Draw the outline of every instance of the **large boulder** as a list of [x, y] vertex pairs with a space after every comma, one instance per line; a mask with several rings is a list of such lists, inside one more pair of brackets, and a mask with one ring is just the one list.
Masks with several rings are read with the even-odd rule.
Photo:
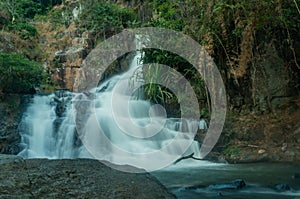
[[107, 166], [96, 160], [86, 159], [60, 160], [37, 159], [25, 160], [16, 156], [6, 155], [0, 155], [0, 198], [103, 198], [107, 199], [114, 198], [141, 198], [145, 199], [162, 198], [176, 198], [171, 194], [153, 177], [150, 174], [144, 173], [137, 174], [133, 173], [126, 173], [115, 170]]

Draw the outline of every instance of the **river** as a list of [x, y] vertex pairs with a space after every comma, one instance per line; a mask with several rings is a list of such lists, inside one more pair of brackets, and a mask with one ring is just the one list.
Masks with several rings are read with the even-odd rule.
[[[220, 164], [202, 161], [184, 160], [177, 164], [152, 173], [165, 186], [180, 199], [217, 198], [222, 198], [235, 199], [239, 198], [248, 199], [252, 198], [271, 199], [300, 199], [300, 178], [299, 174], [300, 170], [300, 163], [264, 163], [242, 164]], [[246, 186], [240, 189], [232, 190], [215, 190], [209, 187], [209, 185], [220, 184], [229, 182], [236, 179], [244, 179]], [[290, 186], [290, 190], [282, 190], [280, 191], [275, 188], [278, 184]]]

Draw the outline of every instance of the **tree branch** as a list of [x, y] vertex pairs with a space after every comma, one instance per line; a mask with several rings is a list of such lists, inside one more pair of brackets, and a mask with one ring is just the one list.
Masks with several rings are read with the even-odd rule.
[[176, 164], [181, 161], [185, 159], [192, 158], [190, 159], [198, 160], [202, 160], [204, 159], [194, 157], [194, 153], [191, 154], [186, 156], [184, 156], [178, 159], [173, 163]]

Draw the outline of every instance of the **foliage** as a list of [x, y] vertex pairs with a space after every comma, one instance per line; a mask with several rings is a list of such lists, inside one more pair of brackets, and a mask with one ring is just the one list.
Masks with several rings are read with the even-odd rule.
[[184, 26], [184, 20], [183, 11], [181, 8], [182, 1], [176, 0], [153, 0], [152, 4], [156, 11], [158, 16], [151, 21], [149, 25], [157, 27], [167, 28], [179, 31], [182, 31]]
[[229, 155], [236, 155], [240, 154], [240, 149], [238, 148], [228, 148], [224, 150], [224, 154]]
[[[138, 99], [148, 100], [152, 103], [158, 104], [162, 105], [165, 109], [169, 117], [179, 117], [180, 115], [179, 99], [177, 97], [170, 89], [168, 89], [173, 82], [172, 79], [172, 74], [171, 76], [172, 71], [162, 71], [160, 65], [154, 63], [149, 65], [146, 67], [138, 68], [133, 74], [131, 78], [131, 85], [135, 90], [135, 84], [139, 82], [143, 82], [143, 86], [139, 87], [135, 92], [134, 96]], [[160, 84], [162, 79], [164, 79], [164, 85]]]
[[9, 13], [2, 7], [0, 7], [0, 27], [7, 24], [8, 22], [9, 24], [10, 18]]
[[[212, 50], [210, 54], [214, 53], [220, 55], [215, 59], [225, 58], [232, 62], [241, 51], [240, 46], [246, 26], [252, 23], [254, 27], [253, 34], [257, 31], [264, 31], [270, 34], [279, 29], [286, 29], [298, 31], [300, 27], [300, 23], [299, 14], [295, 5], [288, 1], [283, 0], [275, 1], [242, 0], [236, 1], [229, 0], [213, 1], [185, 0], [181, 1], [177, 0], [152, 0], [152, 5], [157, 14], [150, 23], [150, 25], [182, 31], [191, 36], [204, 45], [208, 50]], [[228, 56], [224, 54], [224, 50], [228, 52]], [[209, 44], [211, 45], [212, 49], [209, 49]]]
[[9, 30], [11, 30], [16, 33], [21, 37], [19, 38], [26, 39], [33, 38], [37, 36], [38, 34], [37, 30], [34, 26], [24, 23], [15, 23], [17, 24], [12, 24], [8, 26], [9, 28]]
[[56, 10], [52, 10], [49, 14], [49, 21], [53, 24], [58, 25], [62, 25], [64, 22], [64, 20], [62, 16], [62, 9], [54, 9]]
[[118, 5], [100, 2], [96, 2], [90, 1], [82, 2], [84, 8], [82, 12], [79, 17], [80, 23], [82, 27], [91, 30], [95, 30], [103, 34], [107, 33], [108, 34], [112, 34], [116, 33], [120, 31], [124, 28], [127, 28], [131, 26], [131, 24], [135, 22], [137, 16], [134, 12], [118, 6]]
[[63, 2], [60, 0], [50, 0], [52, 1], [46, 0], [0, 0], [0, 6], [4, 8], [10, 13], [11, 17], [11, 22], [15, 24], [15, 21], [19, 22], [23, 22], [27, 19], [32, 19], [37, 15], [42, 15], [47, 14], [45, 13], [55, 5], [60, 4]]
[[31, 90], [42, 82], [44, 78], [44, 74], [41, 66], [32, 61], [31, 61], [19, 54], [12, 54], [0, 53], [0, 90], [7, 93], [30, 93]]
[[[262, 40], [265, 44], [273, 40], [280, 57], [286, 62], [287, 68], [293, 76], [291, 79], [295, 79], [295, 85], [299, 84], [299, 61], [297, 57], [298, 47], [296, 46], [299, 42], [300, 16], [297, 1], [287, 1], [283, 0], [273, 1], [243, 0], [234, 1], [230, 0], [209, 1], [193, 0], [152, 0], [151, 3], [155, 11], [155, 15], [147, 25], [167, 28], [180, 31], [190, 36], [200, 43], [214, 59], [223, 76], [226, 85], [230, 85], [231, 89], [243, 96], [248, 95], [249, 91], [245, 86], [245, 79], [251, 77], [248, 74], [257, 69], [256, 58], [263, 53]], [[257, 99], [252, 95], [253, 99], [247, 99], [255, 104]], [[201, 81], [196, 84], [202, 89]], [[158, 56], [162, 57], [165, 55], [161, 54]]]
[[[203, 114], [208, 115], [206, 104], [206, 92], [204, 83], [198, 71], [187, 61], [178, 55], [172, 53], [165, 50], [153, 49], [143, 49], [143, 55], [142, 60], [143, 64], [147, 64], [147, 67], [143, 67], [143, 70], [137, 69], [133, 76], [134, 81], [139, 81], [140, 78], [144, 82], [148, 83], [142, 87], [142, 92], [139, 91], [139, 94], [145, 99], [155, 103], [163, 105], [166, 109], [171, 111], [174, 117], [180, 115], [179, 105], [182, 101], [187, 100], [189, 101], [191, 97], [191, 93], [187, 92], [173, 93], [169, 88], [175, 88], [182, 91], [187, 90], [187, 86], [184, 82], [186, 81], [180, 81], [182, 76], [188, 81], [196, 95], [200, 104]], [[184, 107], [184, 112], [193, 114], [194, 110], [188, 110], [188, 107]], [[163, 80], [163, 85], [157, 84]], [[164, 65], [168, 67], [162, 67], [159, 64]], [[174, 71], [179, 72], [174, 75]], [[180, 78], [177, 76], [180, 72]]]
[[[149, 100], [156, 103], [164, 104], [168, 102], [170, 100], [175, 97], [173, 93], [169, 90], [167, 89], [168, 87], [167, 83], [168, 84], [172, 83], [171, 76], [168, 72], [167, 74], [166, 71], [162, 72], [160, 67], [156, 64], [149, 64], [149, 66], [141, 71], [137, 70], [136, 72], [140, 72], [143, 74], [139, 74], [135, 73], [133, 77], [137, 77], [142, 77], [143, 81], [148, 83], [143, 86], [143, 92], [142, 97], [147, 100]], [[158, 84], [162, 78], [163, 79], [164, 79], [166, 84], [163, 86]], [[136, 78], [132, 81], [140, 81]]]
[[[190, 83], [193, 89], [199, 98], [199, 100], [206, 99], [205, 85], [204, 82], [199, 73], [189, 62], [178, 55], [172, 53], [165, 50], [153, 49], [145, 49], [144, 52], [143, 62], [144, 64], [151, 63], [157, 63], [165, 65], [171, 67], [178, 72], [182, 74]], [[165, 77], [163, 78], [167, 79], [173, 75], [170, 72], [169, 77]], [[156, 76], [158, 75], [150, 74], [152, 75]], [[172, 83], [172, 80], [168, 81]], [[156, 88], [154, 87], [148, 87], [151, 88]]]
[[32, 19], [36, 14], [40, 14], [43, 13], [42, 5], [37, 2], [30, 0], [18, 0], [17, 5], [16, 3], [17, 9], [17, 15], [19, 18]]

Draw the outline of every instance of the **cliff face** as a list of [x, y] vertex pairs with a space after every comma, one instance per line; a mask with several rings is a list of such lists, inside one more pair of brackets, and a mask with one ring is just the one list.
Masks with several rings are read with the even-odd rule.
[[[295, 100], [300, 93], [299, 86], [299, 77], [300, 71], [294, 63], [298, 63], [300, 61], [298, 56], [294, 58], [284, 55], [288, 52], [282, 52], [284, 44], [274, 38], [276, 37], [268, 38], [262, 37], [258, 46], [251, 46], [253, 52], [251, 52], [251, 59], [249, 59], [248, 68], [242, 76], [235, 79], [232, 77], [226, 80], [227, 84], [227, 91], [228, 93], [230, 110], [237, 111], [244, 114], [252, 112], [256, 114], [275, 113], [279, 109], [284, 109], [293, 104], [293, 100]], [[294, 49], [296, 54], [300, 54], [300, 39], [295, 37]]]
[[[100, 41], [107, 37], [111, 36], [110, 33], [100, 33], [99, 31], [89, 30], [81, 27], [83, 21], [80, 21], [78, 17], [84, 9], [88, 9], [84, 6], [94, 6], [92, 5], [84, 5], [77, 0], [66, 0], [60, 5], [53, 8], [52, 13], [59, 13], [61, 16], [60, 20], [61, 25], [58, 26], [57, 23], [39, 21], [36, 26], [40, 34], [40, 47], [46, 55], [44, 61], [45, 67], [49, 69], [53, 81], [57, 83], [59, 88], [71, 90], [72, 92], [75, 79], [78, 75], [78, 72], [84, 60], [91, 51], [97, 44]], [[141, 16], [145, 17], [142, 5], [139, 1], [110, 1], [111, 3], [115, 3], [121, 7], [138, 12]], [[125, 68], [122, 61], [116, 64], [120, 65], [119, 68]]]
[[69, 11], [76, 10], [80, 3], [71, 1], [66, 1], [65, 4], [58, 6], [54, 7], [52, 11], [54, 13], [59, 13], [60, 17], [59, 18], [63, 24], [58, 25], [57, 23], [53, 22], [45, 21], [47, 22], [42, 21], [38, 22], [36, 26], [40, 34], [40, 47], [45, 54], [45, 58], [44, 60], [45, 66], [49, 71], [51, 75], [52, 80], [57, 83], [59, 88], [64, 89], [73, 90], [73, 86], [76, 75], [77, 76], [79, 68], [81, 67], [82, 63], [85, 58], [95, 45], [95, 37], [93, 32], [85, 31], [81, 30], [76, 24], [74, 20], [75, 20], [78, 13], [72, 14], [66, 14], [71, 12]]
[[0, 119], [1, 117], [0, 124], [0, 153], [3, 154], [18, 154], [20, 151], [19, 144], [21, 140], [21, 137], [18, 130], [18, 127], [22, 117], [22, 115], [26, 107], [26, 104], [30, 101], [30, 97], [13, 94], [7, 95], [9, 94], [0, 94]]

